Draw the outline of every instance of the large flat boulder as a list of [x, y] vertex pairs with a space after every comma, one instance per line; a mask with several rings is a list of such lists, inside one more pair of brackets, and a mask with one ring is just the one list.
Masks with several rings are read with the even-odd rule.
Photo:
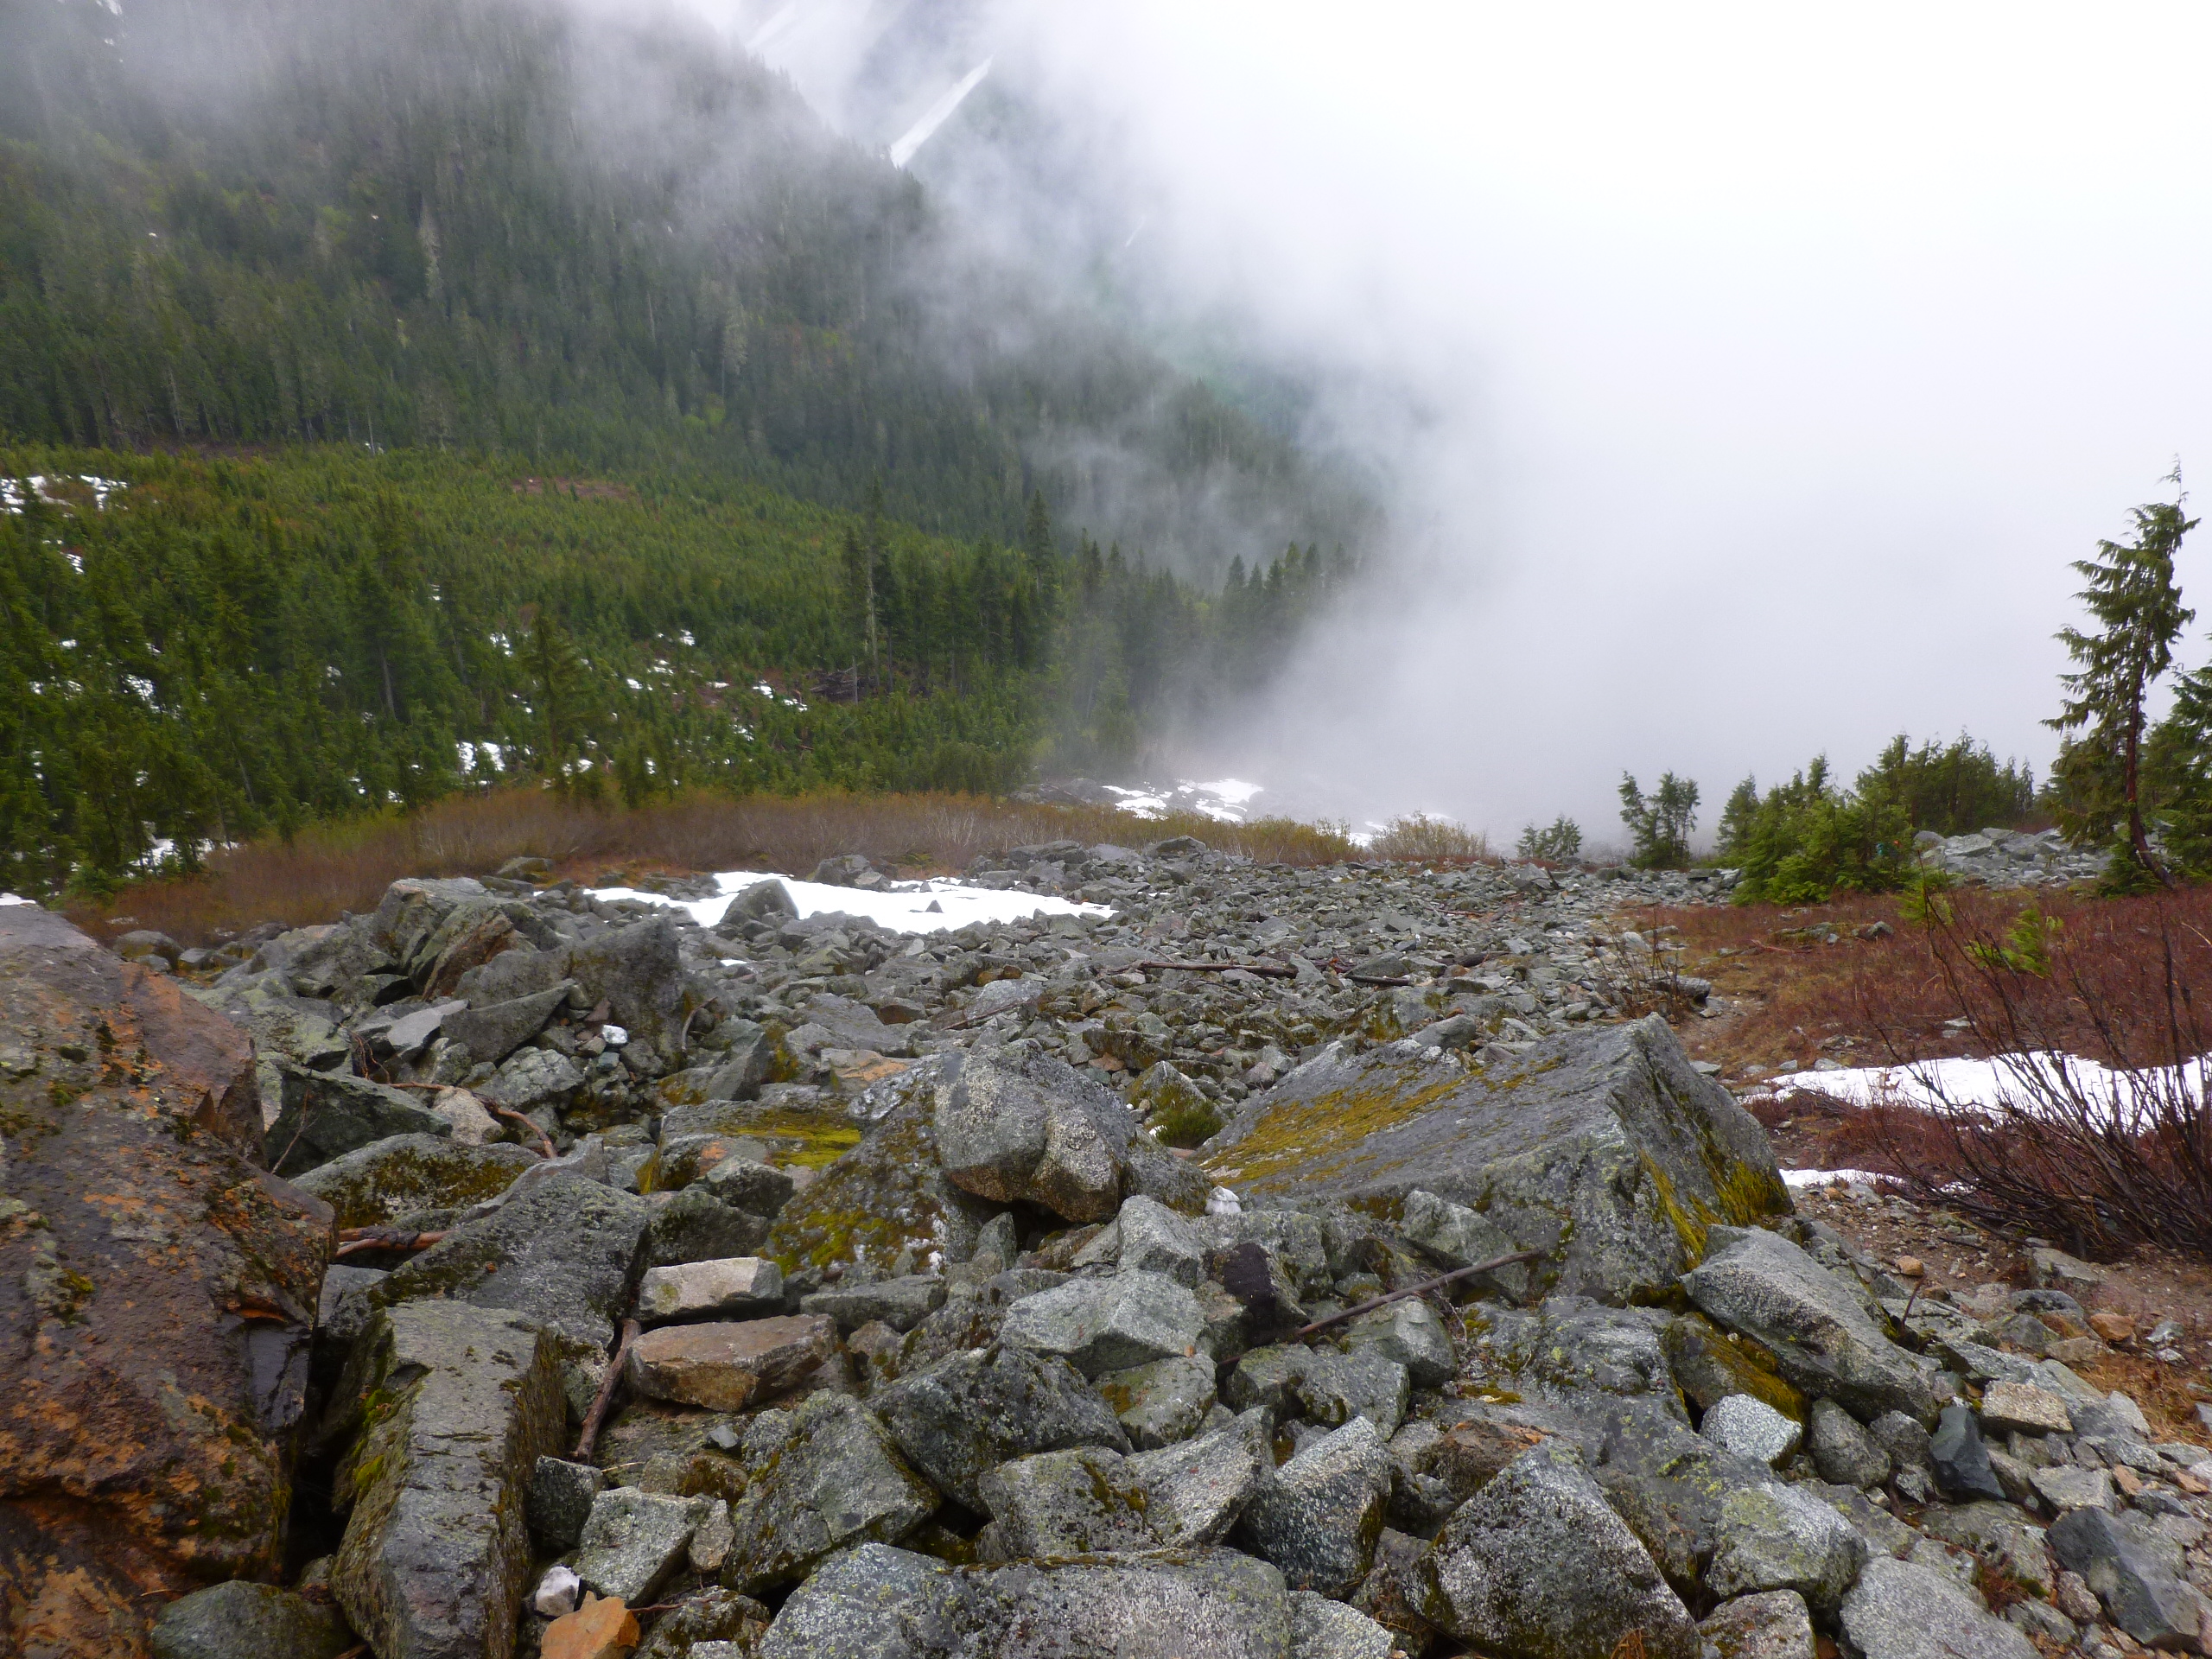
[[1664, 1293], [1706, 1254], [1707, 1230], [1789, 1210], [1789, 1200], [1764, 1131], [1722, 1087], [1694, 1071], [1664, 1020], [1656, 1018], [1545, 1040], [1513, 1061], [1475, 1067], [1409, 1040], [1358, 1053], [1338, 1043], [1249, 1103], [1204, 1149], [1206, 1168], [1242, 1192], [1345, 1200], [1383, 1210], [1394, 1222], [1408, 1195], [1419, 1190], [1480, 1213], [1511, 1247], [1546, 1250], [1534, 1276], [1537, 1291], [1565, 1290], [1612, 1303]]
[[331, 1211], [257, 1168], [262, 1125], [252, 1046], [245, 1030], [181, 993], [175, 981], [112, 956], [61, 918], [30, 905], [0, 907], [0, 1652], [138, 1655], [163, 1600], [214, 1578], [274, 1574], [282, 1561], [296, 1427], [303, 1405], [318, 1285], [332, 1246]]

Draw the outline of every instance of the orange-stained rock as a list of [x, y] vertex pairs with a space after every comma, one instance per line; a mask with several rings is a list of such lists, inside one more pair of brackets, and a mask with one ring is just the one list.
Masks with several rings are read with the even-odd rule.
[[261, 1128], [251, 1041], [240, 1028], [186, 995], [174, 980], [118, 959], [62, 919], [32, 906], [0, 906], [0, 1653], [137, 1655], [163, 1599], [215, 1579], [271, 1576], [279, 1566], [313, 1320], [334, 1224], [329, 1208], [257, 1168]]
[[2088, 1319], [2089, 1325], [2098, 1337], [2108, 1343], [2124, 1343], [2132, 1339], [2135, 1333], [2133, 1321], [2124, 1315], [2112, 1311], [2101, 1310], [2090, 1313]]
[[728, 1411], [743, 1409], [750, 1400], [790, 1388], [836, 1351], [836, 1323], [825, 1315], [804, 1315], [741, 1321], [665, 1326], [645, 1332], [632, 1347], [627, 1363], [629, 1381], [638, 1392], [652, 1397]]
[[541, 1649], [542, 1659], [614, 1659], [635, 1647], [640, 1640], [640, 1629], [635, 1618], [620, 1599], [600, 1599], [587, 1592], [582, 1605], [575, 1611], [553, 1622], [543, 1633]]

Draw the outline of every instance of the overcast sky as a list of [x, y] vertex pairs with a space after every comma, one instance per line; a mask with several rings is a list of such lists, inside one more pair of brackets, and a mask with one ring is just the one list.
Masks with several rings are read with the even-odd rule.
[[[1127, 0], [1105, 7], [1011, 0], [992, 47], [1116, 131], [1114, 162], [1154, 194], [1140, 245], [1194, 308], [1233, 306], [1281, 350], [1400, 389], [1428, 414], [1420, 429], [1349, 418], [1389, 455], [1403, 588], [1316, 644], [1255, 731], [1220, 734], [1204, 762], [1301, 788], [1301, 803], [1361, 816], [1427, 807], [1503, 833], [1563, 809], [1612, 836], [1619, 772], [1685, 771], [1705, 787], [1705, 824], [1745, 772], [1770, 781], [1822, 750], [1853, 772], [1893, 732], [1973, 734], [2044, 767], [2076, 558], [2124, 526], [2177, 457], [2212, 486], [2212, 11], [2178, 7], [1384, 5]], [[2183, 565], [2212, 624], [2212, 527]]]

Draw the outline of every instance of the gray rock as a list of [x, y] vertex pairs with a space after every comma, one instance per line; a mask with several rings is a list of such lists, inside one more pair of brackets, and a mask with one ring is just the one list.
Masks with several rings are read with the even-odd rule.
[[1955, 1498], [2004, 1501], [2007, 1495], [1993, 1470], [1972, 1409], [1962, 1403], [1944, 1407], [1938, 1427], [1931, 1437], [1929, 1453], [1938, 1488]]
[[589, 1003], [607, 1002], [612, 1022], [671, 1054], [682, 1049], [681, 1031], [687, 1012], [684, 978], [675, 924], [666, 917], [655, 917], [599, 935], [570, 951], [569, 971]]
[[[1405, 1195], [1400, 1231], [1403, 1237], [1433, 1257], [1447, 1271], [1460, 1268], [1516, 1251], [1520, 1247], [1501, 1229], [1477, 1211], [1417, 1188]], [[1478, 1276], [1517, 1301], [1527, 1296], [1529, 1268], [1523, 1264], [1512, 1264]]]
[[935, 1275], [914, 1275], [810, 1293], [801, 1300], [804, 1313], [825, 1314], [834, 1319], [842, 1331], [850, 1331], [877, 1321], [900, 1333], [911, 1330], [930, 1313], [944, 1305], [946, 1294], [945, 1280]]
[[1887, 1479], [1892, 1468], [1890, 1457], [1859, 1423], [1834, 1402], [1823, 1399], [1814, 1402], [1810, 1408], [1809, 1452], [1823, 1480], [1858, 1488], [1877, 1487]]
[[2075, 1434], [2147, 1444], [2152, 1434], [2137, 1403], [2126, 1394], [2114, 1389], [2100, 1401], [2085, 1401], [2069, 1408]]
[[1955, 1509], [1933, 1504], [1923, 1511], [1919, 1524], [1930, 1535], [1971, 1550], [2033, 1594], [2048, 1596], [2056, 1590], [2058, 1571], [2046, 1546], [2044, 1529], [2034, 1524], [2025, 1511], [2008, 1503], [1974, 1502]]
[[1040, 1453], [1007, 1462], [981, 1477], [977, 1488], [996, 1529], [1000, 1548], [1010, 1558], [1152, 1549], [1160, 1542], [1146, 1518], [1148, 1499], [1145, 1485], [1129, 1471], [1122, 1455], [1096, 1447]]
[[1163, 1541], [1171, 1546], [1216, 1543], [1224, 1537], [1274, 1465], [1269, 1442], [1269, 1421], [1266, 1412], [1250, 1412], [1193, 1440], [1130, 1457], [1126, 1465], [1130, 1474], [1142, 1484], [1148, 1496], [1147, 1518]]
[[568, 1174], [540, 1184], [485, 1215], [472, 1217], [392, 1273], [369, 1294], [372, 1300], [387, 1307], [429, 1298], [453, 1299], [481, 1307], [510, 1309], [550, 1325], [563, 1344], [565, 1385], [579, 1416], [587, 1408], [641, 1270], [651, 1207], [644, 1199]]
[[1738, 1494], [1763, 1492], [1772, 1482], [1766, 1466], [1735, 1455], [1690, 1431], [1652, 1401], [1631, 1398], [1614, 1402], [1592, 1422], [1590, 1474], [1598, 1482], [1618, 1514], [1652, 1556], [1678, 1594], [1693, 1597], [1702, 1591], [1713, 1557], [1728, 1533], [1726, 1503]]
[[1001, 1335], [1006, 1343], [1066, 1359], [1090, 1378], [1163, 1358], [1195, 1354], [1205, 1325], [1192, 1292], [1171, 1279], [1152, 1273], [1122, 1272], [1108, 1278], [1081, 1278], [1019, 1301], [1007, 1312]]
[[595, 1501], [607, 1484], [605, 1471], [593, 1465], [569, 1461], [555, 1456], [541, 1456], [535, 1464], [527, 1495], [526, 1516], [531, 1532], [549, 1554], [563, 1554], [577, 1546]]
[[1240, 1412], [1262, 1408], [1276, 1417], [1291, 1415], [1303, 1408], [1295, 1391], [1314, 1358], [1314, 1351], [1295, 1343], [1254, 1348], [1238, 1357], [1228, 1377], [1222, 1396], [1230, 1408]]
[[943, 1602], [950, 1589], [946, 1566], [927, 1556], [874, 1543], [866, 1543], [831, 1556], [795, 1590], [778, 1612], [759, 1649], [760, 1659], [935, 1659], [943, 1653], [939, 1621]]
[[1202, 1357], [1174, 1357], [1102, 1376], [1095, 1382], [1097, 1391], [1113, 1408], [1135, 1447], [1147, 1451], [1179, 1442], [1198, 1432], [1217, 1403], [1214, 1365]]
[[1984, 1389], [1980, 1415], [1984, 1426], [1997, 1433], [2016, 1431], [2032, 1435], [2074, 1433], [2074, 1423], [2066, 1402], [2055, 1393], [2031, 1382], [1995, 1381]]
[[353, 1267], [340, 1262], [326, 1268], [319, 1297], [315, 1325], [315, 1338], [319, 1351], [327, 1341], [338, 1353], [340, 1361], [366, 1327], [376, 1309], [367, 1293], [390, 1275], [385, 1270]]
[[2107, 1510], [2114, 1506], [2114, 1487], [2108, 1470], [2064, 1465], [2032, 1470], [2029, 1478], [2035, 1492], [2052, 1510], [2061, 1515], [2081, 1510]]
[[1311, 1354], [1293, 1390], [1306, 1417], [1317, 1424], [1333, 1428], [1361, 1417], [1373, 1424], [1379, 1436], [1387, 1440], [1402, 1422], [1409, 1398], [1409, 1381], [1407, 1368], [1375, 1349], [1366, 1348], [1343, 1354], [1319, 1349]]
[[641, 1279], [636, 1304], [639, 1319], [648, 1323], [717, 1314], [737, 1319], [772, 1314], [780, 1310], [783, 1300], [783, 1274], [774, 1262], [750, 1255], [647, 1268]]
[[443, 1017], [442, 1035], [474, 1063], [497, 1065], [539, 1032], [567, 999], [572, 982], [564, 981], [533, 994], [452, 1011]]
[[336, 1609], [289, 1590], [239, 1580], [219, 1584], [179, 1598], [163, 1607], [149, 1636], [153, 1659], [333, 1659], [355, 1643]]
[[1391, 1632], [1363, 1613], [1340, 1601], [1327, 1599], [1307, 1590], [1289, 1592], [1293, 1659], [1391, 1659], [1395, 1644]]
[[723, 1020], [715, 1027], [715, 1036], [726, 1044], [712, 1061], [704, 1086], [705, 1100], [752, 1100], [774, 1075], [778, 1061], [778, 1044], [772, 1034], [758, 1023], [733, 1017]]
[[494, 956], [480, 966], [466, 970], [455, 981], [454, 991], [473, 1008], [480, 1009], [506, 1002], [534, 997], [556, 987], [565, 987], [567, 955], [565, 950], [542, 950], [519, 944]]
[[1927, 1427], [1918, 1420], [1901, 1411], [1886, 1411], [1872, 1418], [1867, 1426], [1869, 1433], [1897, 1469], [1917, 1468], [1932, 1471], [1931, 1436]]
[[1205, 1274], [1205, 1245], [1187, 1218], [1152, 1198], [1137, 1194], [1123, 1202], [1118, 1216], [1120, 1268], [1159, 1274], [1188, 1287], [1195, 1287]]
[[1374, 1310], [1349, 1322], [1344, 1331], [1344, 1340], [1353, 1350], [1372, 1351], [1404, 1367], [1414, 1388], [1436, 1389], [1452, 1379], [1457, 1366], [1450, 1338], [1433, 1311], [1419, 1298], [1408, 1298]]
[[1334, 1432], [1314, 1440], [1263, 1479], [1245, 1507], [1235, 1533], [1241, 1546], [1281, 1569], [1287, 1585], [1338, 1598], [1352, 1593], [1370, 1568], [1391, 1484], [1389, 1460], [1382, 1437], [1365, 1418], [1355, 1418]]
[[276, 1174], [293, 1177], [386, 1138], [402, 1135], [451, 1138], [452, 1126], [410, 1094], [344, 1073], [314, 1071], [285, 1060], [276, 1063], [280, 1091], [277, 1115], [263, 1138], [267, 1166]]
[[1192, 1224], [1209, 1253], [1210, 1263], [1216, 1256], [1225, 1258], [1240, 1245], [1257, 1245], [1289, 1281], [1296, 1296], [1327, 1295], [1332, 1289], [1326, 1229], [1319, 1217], [1296, 1211], [1280, 1209], [1246, 1209], [1230, 1216], [1206, 1215], [1195, 1218]]
[[516, 1615], [532, 1565], [524, 1502], [537, 1459], [556, 1452], [566, 1429], [556, 1342], [534, 1322], [513, 1312], [442, 1300], [389, 1307], [376, 1315], [358, 1346], [338, 1397], [348, 1404], [340, 1418], [362, 1426], [334, 1477], [333, 1505], [347, 1516], [331, 1586], [348, 1621], [385, 1659], [503, 1659], [511, 1650]]
[[1764, 1230], [1714, 1229], [1707, 1261], [1683, 1277], [1682, 1284], [1699, 1307], [1719, 1325], [1748, 1336], [1771, 1351], [1784, 1377], [1807, 1393], [1833, 1397], [1859, 1415], [1898, 1410], [1924, 1423], [1932, 1421], [1943, 1401], [1937, 1374], [1929, 1363], [1897, 1346], [1876, 1327], [1854, 1291], [1793, 1243]]
[[524, 1048], [514, 1053], [501, 1065], [496, 1077], [475, 1090], [485, 1101], [525, 1115], [541, 1107], [559, 1109], [568, 1104], [584, 1085], [583, 1073], [564, 1056], [548, 1049]]
[[763, 1218], [772, 1218], [790, 1199], [796, 1187], [792, 1178], [786, 1171], [747, 1158], [733, 1156], [723, 1159], [700, 1175], [697, 1183], [723, 1204]]
[[1804, 1433], [1800, 1426], [1762, 1402], [1746, 1395], [1732, 1395], [1713, 1404], [1706, 1413], [1699, 1431], [1704, 1437], [1732, 1453], [1769, 1466], [1783, 1463], [1796, 1451]]
[[685, 1597], [674, 1609], [657, 1618], [645, 1643], [636, 1651], [634, 1659], [753, 1659], [772, 1617], [760, 1603], [711, 1585]]
[[1782, 1590], [1741, 1597], [1721, 1604], [1698, 1626], [1703, 1640], [1718, 1652], [1719, 1659], [1815, 1659], [1815, 1638], [1804, 1599], [1793, 1591]]
[[1692, 1068], [1670, 1030], [1658, 1018], [1545, 1040], [1509, 1063], [1470, 1071], [1452, 1055], [1430, 1060], [1393, 1044], [1357, 1054], [1338, 1043], [1247, 1103], [1208, 1147], [1208, 1166], [1243, 1192], [1401, 1201], [1417, 1188], [1484, 1214], [1513, 1243], [1550, 1252], [1536, 1269], [1539, 1286], [1622, 1303], [1638, 1293], [1659, 1296], [1705, 1253], [1707, 1227], [1788, 1211], [1789, 1201], [1763, 1130], [1723, 1088]]
[[1696, 1627], [1648, 1552], [1611, 1508], [1573, 1448], [1551, 1441], [1522, 1455], [1452, 1516], [1437, 1540], [1430, 1560], [1425, 1614], [1433, 1624], [1501, 1659], [1611, 1659], [1630, 1632], [1640, 1632], [1643, 1651], [1653, 1659], [1699, 1659], [1701, 1646]]
[[2065, 1568], [2080, 1574], [2101, 1600], [2113, 1623], [2147, 1648], [2179, 1649], [2195, 1647], [2204, 1615], [2199, 1599], [2186, 1580], [2186, 1565], [2181, 1544], [2133, 1517], [2116, 1516], [2101, 1509], [2083, 1507], [2070, 1510], [2052, 1525], [2046, 1535], [2050, 1551]]
[[1796, 1590], [1817, 1612], [1831, 1615], [1856, 1580], [1869, 1554], [1866, 1541], [1836, 1510], [1793, 1486], [1770, 1483], [1730, 1491], [1722, 1501], [1717, 1540], [1707, 1581], [1712, 1593], [1725, 1598], [1783, 1589]]
[[1225, 1549], [1196, 1549], [1037, 1561], [955, 1571], [944, 1653], [1066, 1659], [1282, 1659], [1291, 1654], [1291, 1612], [1281, 1575], [1268, 1565]]
[[1082, 1446], [1099, 1446], [1126, 1452], [1130, 1443], [1112, 1409], [1066, 1362], [1014, 1346], [995, 1344], [952, 1355], [906, 1376], [871, 1395], [870, 1405], [912, 1465], [940, 1491], [972, 1510], [982, 1508], [976, 1482], [986, 1471], [1015, 1457]]
[[332, 1205], [340, 1229], [384, 1226], [410, 1214], [429, 1211], [472, 1207], [505, 1192], [522, 1173], [541, 1162], [537, 1154], [524, 1147], [502, 1144], [467, 1146], [446, 1136], [411, 1132], [377, 1141], [298, 1175], [294, 1184]]
[[1989, 1615], [1978, 1597], [1940, 1572], [1923, 1565], [1878, 1554], [1866, 1564], [1855, 1587], [1841, 1605], [1839, 1622], [1847, 1648], [1863, 1659], [2035, 1659], [2035, 1649], [2016, 1628]]
[[722, 1202], [705, 1185], [695, 1184], [677, 1192], [654, 1211], [649, 1227], [645, 1262], [648, 1267], [670, 1267], [694, 1262], [747, 1256], [760, 1252], [770, 1236], [770, 1223], [762, 1217]]
[[1025, 1050], [979, 1048], [948, 1056], [936, 1076], [933, 1127], [944, 1172], [957, 1187], [995, 1203], [1037, 1202], [1076, 1222], [1112, 1218], [1126, 1195], [1144, 1194], [1190, 1214], [1203, 1209], [1208, 1183], [1140, 1129], [1125, 1103], [1061, 1061], [1041, 1058]]
[[1845, 1516], [1874, 1549], [1901, 1560], [1909, 1558], [1922, 1536], [1899, 1520], [1888, 1510], [1875, 1503], [1867, 1493], [1856, 1488], [1815, 1481], [1799, 1481], [1799, 1489], [1818, 1497]]
[[1646, 1398], [1688, 1427], [1688, 1419], [1662, 1342], [1668, 1319], [1654, 1308], [1606, 1308], [1579, 1296], [1558, 1295], [1548, 1299], [1535, 1313], [1485, 1306], [1471, 1311], [1465, 1322], [1473, 1342], [1465, 1369], [1468, 1380], [1580, 1411], [1603, 1411], [1613, 1398]]
[[746, 921], [766, 921], [798, 920], [798, 910], [782, 879], [774, 876], [749, 885], [729, 900], [713, 931], [739, 929]]
[[804, 1578], [824, 1556], [862, 1542], [896, 1543], [937, 1510], [938, 1493], [912, 1468], [878, 1419], [854, 1400], [823, 1391], [808, 1396], [791, 1415], [786, 1434], [773, 1452], [756, 1461], [747, 1443], [747, 1484], [728, 1516], [733, 1536], [722, 1575], [726, 1586], [747, 1593]]
[[582, 1533], [575, 1569], [585, 1586], [600, 1596], [618, 1598], [634, 1606], [647, 1603], [683, 1558], [693, 1532], [706, 1507], [704, 1500], [662, 1496], [626, 1486], [605, 1489], [595, 1497]]

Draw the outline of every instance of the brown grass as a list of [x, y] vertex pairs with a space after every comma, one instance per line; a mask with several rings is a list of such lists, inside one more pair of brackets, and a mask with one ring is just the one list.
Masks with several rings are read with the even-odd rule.
[[1313, 866], [1361, 855], [1337, 832], [1276, 818], [1235, 826], [1190, 813], [1145, 820], [1109, 808], [1046, 806], [950, 794], [860, 795], [837, 793], [736, 798], [700, 794], [631, 810], [599, 808], [526, 786], [449, 798], [410, 815], [389, 815], [315, 827], [286, 844], [270, 839], [215, 853], [202, 876], [137, 884], [105, 903], [73, 906], [72, 918], [96, 931], [127, 925], [157, 929], [187, 945], [207, 944], [263, 922], [301, 926], [372, 908], [390, 882], [403, 876], [488, 875], [514, 856], [546, 857], [559, 874], [593, 882], [613, 869], [626, 875], [753, 868], [805, 875], [824, 857], [857, 851], [914, 874], [962, 872], [978, 854], [1058, 839], [1138, 845], [1181, 834], [1260, 861]]
[[1393, 819], [1370, 842], [1368, 854], [1377, 858], [1417, 861], [1490, 860], [1493, 855], [1486, 836], [1454, 821], [1418, 813]]

